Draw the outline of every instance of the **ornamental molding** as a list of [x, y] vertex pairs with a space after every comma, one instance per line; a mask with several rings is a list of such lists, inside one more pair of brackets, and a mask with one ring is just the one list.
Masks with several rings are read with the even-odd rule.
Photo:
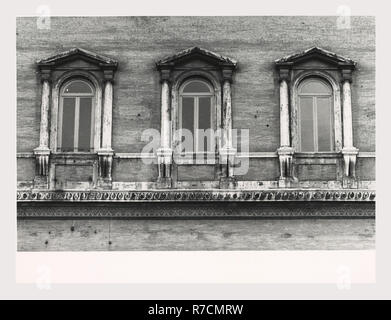
[[344, 189], [342, 190], [310, 190], [288, 189], [280, 190], [266, 190], [262, 191], [248, 190], [233, 191], [221, 190], [174, 190], [125, 191], [111, 191], [107, 190], [93, 191], [41, 191], [21, 190], [17, 191], [17, 203], [35, 202], [39, 203], [52, 202], [79, 202], [83, 203], [92, 202], [116, 202], [120, 203], [127, 202], [226, 202], [306, 202], [310, 201], [321, 202], [363, 202], [374, 201], [376, 196], [376, 192], [372, 190]]
[[237, 67], [237, 61], [233, 59], [219, 54], [206, 49], [195, 46], [181, 51], [175, 54], [162, 59], [156, 62], [157, 70], [165, 70], [173, 68], [175, 65], [194, 59], [199, 58], [207, 61], [213, 65], [216, 65], [223, 69], [232, 70]]
[[326, 62], [336, 66], [340, 69], [345, 70], [352, 70], [356, 68], [357, 63], [351, 59], [346, 57], [341, 56], [333, 52], [324, 49], [319, 47], [314, 46], [301, 52], [286, 56], [275, 61], [276, 67], [281, 70], [289, 70], [295, 65], [299, 63], [313, 59], [319, 59]]
[[72, 48], [68, 50], [57, 54], [46, 59], [42, 59], [36, 62], [40, 70], [48, 70], [53, 69], [62, 64], [79, 59], [85, 60], [94, 64], [105, 70], [116, 70], [118, 65], [117, 61], [111, 58], [92, 52], [82, 48]]

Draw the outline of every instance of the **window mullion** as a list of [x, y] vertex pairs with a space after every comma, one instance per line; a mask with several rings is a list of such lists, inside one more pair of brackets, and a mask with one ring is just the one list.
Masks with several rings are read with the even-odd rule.
[[78, 151], [79, 125], [80, 107], [80, 97], [76, 97], [75, 102], [75, 116], [74, 135], [74, 152], [76, 152]]
[[334, 149], [334, 132], [335, 128], [333, 118], [333, 108], [332, 99], [333, 98], [329, 97], [330, 113], [330, 150], [333, 151]]
[[317, 112], [317, 98], [315, 97], [313, 97], [313, 124], [314, 130], [313, 128], [314, 140], [314, 149], [317, 153], [319, 151], [318, 148], [318, 129]]
[[63, 110], [64, 98], [61, 98], [60, 100], [59, 109], [59, 113], [58, 126], [59, 126], [58, 131], [58, 137], [57, 150], [62, 150], [62, 139], [63, 121]]
[[197, 152], [198, 150], [198, 136], [197, 132], [199, 124], [199, 118], [198, 120], [199, 114], [199, 97], [194, 97], [194, 133], [193, 131], [194, 137], [194, 151]]

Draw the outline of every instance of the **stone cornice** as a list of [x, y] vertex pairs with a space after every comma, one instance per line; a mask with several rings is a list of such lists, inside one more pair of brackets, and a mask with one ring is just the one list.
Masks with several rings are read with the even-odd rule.
[[333, 52], [317, 47], [312, 47], [308, 49], [301, 52], [284, 57], [275, 61], [275, 64], [278, 69], [288, 69], [292, 68], [295, 64], [310, 60], [316, 58], [327, 62], [338, 67], [340, 69], [348, 69], [353, 70], [357, 63], [349, 58], [347, 58], [339, 55]]
[[97, 65], [102, 68], [115, 70], [118, 66], [118, 62], [113, 59], [90, 51], [80, 48], [72, 48], [72, 49], [62, 52], [48, 58], [37, 61], [37, 64], [40, 69], [52, 69], [68, 61], [71, 61], [80, 58], [91, 62]]
[[333, 201], [358, 202], [375, 200], [376, 194], [374, 190], [343, 189], [337, 190], [280, 189], [275, 190], [270, 189], [268, 190], [181, 190], [159, 190], [137, 191], [119, 191], [105, 190], [83, 191], [41, 191], [17, 190], [17, 202], [21, 203], [26, 202], [84, 202], [82, 203], [95, 202], [284, 202]]
[[235, 69], [238, 63], [234, 59], [220, 55], [209, 50], [198, 47], [192, 47], [181, 51], [173, 55], [160, 60], [155, 63], [158, 69], [169, 67], [171, 68], [177, 64], [184, 61], [195, 58], [200, 58], [206, 60], [213, 65], [217, 65], [221, 68], [227, 69], [227, 68], [231, 69]]

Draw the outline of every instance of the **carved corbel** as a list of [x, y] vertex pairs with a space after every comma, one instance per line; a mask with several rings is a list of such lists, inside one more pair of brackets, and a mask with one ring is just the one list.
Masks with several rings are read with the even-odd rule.
[[356, 165], [357, 155], [359, 151], [357, 148], [351, 147], [353, 148], [345, 148], [341, 151], [343, 156], [344, 168], [344, 176], [347, 177], [355, 179], [356, 175]]
[[237, 151], [236, 149], [230, 146], [226, 146], [222, 148], [221, 148], [219, 152], [219, 162], [221, 166], [222, 170], [222, 176], [220, 179], [220, 188], [224, 189], [235, 188], [237, 184], [237, 182], [234, 176], [234, 168], [236, 159]]
[[112, 170], [113, 156], [114, 152], [111, 150], [100, 150], [97, 152], [98, 156], [98, 166], [99, 182], [101, 186], [110, 186], [112, 181]]
[[294, 149], [291, 147], [284, 146], [277, 149], [277, 153], [279, 158], [280, 173], [279, 182], [279, 186], [282, 187], [286, 187], [293, 178], [293, 159]]
[[42, 148], [42, 149], [37, 148], [34, 150], [34, 154], [36, 159], [36, 175], [41, 176], [47, 176], [49, 172], [49, 161], [50, 151], [51, 150]]
[[171, 187], [171, 181], [172, 183], [171, 174], [172, 160], [173, 154], [173, 150], [170, 148], [160, 148], [157, 150], [158, 170], [158, 182], [160, 185], [160, 187]]

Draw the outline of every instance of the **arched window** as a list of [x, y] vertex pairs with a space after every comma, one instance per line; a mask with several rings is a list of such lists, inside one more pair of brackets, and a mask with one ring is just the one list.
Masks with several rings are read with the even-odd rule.
[[306, 79], [301, 82], [298, 89], [299, 121], [299, 143], [300, 151], [305, 152], [325, 152], [334, 150], [333, 119], [333, 92], [331, 86], [325, 81], [319, 78], [312, 77]]
[[213, 119], [214, 115], [213, 108], [213, 100], [214, 92], [212, 86], [205, 80], [197, 78], [198, 79], [191, 79], [184, 82], [179, 91], [180, 96], [179, 111], [179, 129], [188, 129], [192, 134], [194, 139], [193, 142], [193, 151], [198, 152], [213, 151], [213, 141], [206, 130], [213, 129]]
[[58, 147], [59, 151], [68, 152], [88, 152], [93, 151], [93, 127], [94, 99], [95, 91], [93, 86], [87, 81], [83, 79], [75, 79], [65, 83], [62, 87], [60, 91], [59, 118], [58, 135]]

